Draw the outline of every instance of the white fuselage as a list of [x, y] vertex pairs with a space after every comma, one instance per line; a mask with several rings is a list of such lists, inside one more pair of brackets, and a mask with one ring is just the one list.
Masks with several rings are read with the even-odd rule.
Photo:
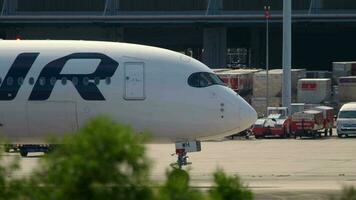
[[222, 137], [244, 130], [253, 124], [256, 119], [256, 112], [238, 95], [230, 89], [221, 85], [211, 85], [207, 87], [193, 87], [188, 84], [188, 79], [194, 72], [213, 72], [203, 64], [189, 57], [172, 51], [146, 46], [121, 43], [81, 41], [0, 41], [0, 77], [1, 81], [0, 94], [0, 113], [1, 133], [13, 143], [42, 143], [50, 135], [60, 136], [74, 131], [84, 125], [90, 118], [101, 115], [109, 116], [118, 122], [131, 125], [138, 132], [145, 131], [152, 135], [153, 140], [174, 141]]

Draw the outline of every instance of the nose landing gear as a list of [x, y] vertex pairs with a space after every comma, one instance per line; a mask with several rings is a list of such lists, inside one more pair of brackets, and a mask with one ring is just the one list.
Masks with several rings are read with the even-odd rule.
[[177, 161], [176, 163], [172, 163], [171, 165], [173, 168], [177, 168], [182, 169], [182, 167], [188, 165], [193, 164], [190, 162], [188, 162], [188, 158], [187, 153], [190, 152], [200, 152], [201, 150], [201, 142], [199, 141], [187, 141], [183, 142], [176, 142], [175, 145], [176, 153], [171, 155], [176, 155], [178, 156]]

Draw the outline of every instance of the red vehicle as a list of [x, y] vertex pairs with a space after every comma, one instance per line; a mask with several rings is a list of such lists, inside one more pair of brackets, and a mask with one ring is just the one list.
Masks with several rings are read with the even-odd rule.
[[324, 133], [326, 137], [329, 132], [329, 136], [332, 136], [332, 129], [334, 126], [334, 109], [332, 107], [324, 106], [319, 106], [314, 108], [317, 110], [322, 111], [323, 115], [324, 127]]
[[290, 137], [291, 131], [290, 132], [291, 123], [290, 125], [291, 121], [290, 117], [288, 117], [288, 109], [285, 107], [269, 107], [267, 110], [268, 114], [267, 118], [258, 119], [253, 126], [252, 130], [252, 134], [254, 135], [256, 139], [263, 138], [267, 136], [276, 136], [284, 138], [286, 137]]
[[321, 133], [320, 131], [324, 129], [324, 123], [323, 112], [318, 110], [305, 110], [307, 111], [297, 112], [292, 115], [291, 123], [292, 127], [292, 131], [296, 139], [299, 135], [299, 137], [303, 137], [303, 136], [316, 138], [317, 136], [321, 138]]

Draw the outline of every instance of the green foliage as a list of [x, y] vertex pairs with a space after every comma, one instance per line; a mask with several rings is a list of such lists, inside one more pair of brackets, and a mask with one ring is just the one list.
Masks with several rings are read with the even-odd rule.
[[60, 145], [52, 152], [42, 158], [36, 171], [30, 177], [18, 179], [8, 177], [18, 168], [16, 160], [9, 166], [0, 166], [0, 199], [39, 200], [59, 200], [74, 199], [78, 200], [113, 199], [121, 199], [130, 200], [143, 199], [148, 200], [152, 199], [163, 200], [195, 200], [206, 199], [219, 200], [240, 199], [247, 200], [252, 199], [252, 193], [243, 186], [237, 177], [227, 177], [222, 171], [218, 171], [214, 174], [215, 186], [207, 193], [192, 188], [189, 184], [190, 178], [188, 172], [178, 169], [174, 169], [167, 172], [167, 179], [165, 183], [156, 189], [152, 189], [152, 184], [148, 178], [150, 166], [150, 162], [146, 156], [144, 144], [145, 137], [137, 134], [129, 127], [118, 124], [106, 117], [100, 117], [92, 120], [76, 133], [67, 135], [61, 140], [55, 141]]
[[148, 180], [149, 162], [145, 155], [145, 149], [142, 144], [144, 141], [143, 137], [136, 135], [130, 127], [117, 124], [105, 117], [101, 117], [92, 120], [75, 134], [66, 136], [55, 150], [43, 159], [38, 170], [29, 181], [31, 186], [35, 186], [29, 195], [36, 199], [81, 199], [85, 200], [94, 199], [150, 199], [152, 193], [148, 186]]
[[[0, 200], [17, 199], [19, 198], [23, 189], [21, 182], [21, 180], [13, 179], [15, 178], [10, 178], [14, 171], [18, 169], [19, 168], [17, 159], [15, 159], [8, 165], [4, 166], [2, 162], [3, 158], [1, 154], [0, 161], [2, 165], [0, 165]], [[1, 147], [5, 147], [3, 146], [0, 147], [0, 153], [6, 151]]]
[[341, 196], [338, 198], [332, 198], [330, 199], [337, 200], [335, 199], [340, 200], [356, 200], [356, 189], [354, 187], [350, 186], [346, 187], [344, 187], [342, 191]]
[[167, 180], [163, 186], [159, 189], [159, 193], [157, 199], [164, 200], [199, 200], [204, 199], [203, 195], [200, 191], [193, 189], [189, 186], [189, 182], [190, 178], [188, 173], [186, 171], [179, 169], [173, 169], [172, 171], [168, 171], [166, 175], [167, 175]]
[[214, 173], [214, 177], [215, 187], [214, 187], [209, 191], [210, 197], [211, 199], [216, 200], [249, 200], [253, 199], [253, 196], [252, 192], [244, 187], [240, 180], [237, 176], [233, 177], [228, 177], [223, 171], [219, 170], [218, 171]]

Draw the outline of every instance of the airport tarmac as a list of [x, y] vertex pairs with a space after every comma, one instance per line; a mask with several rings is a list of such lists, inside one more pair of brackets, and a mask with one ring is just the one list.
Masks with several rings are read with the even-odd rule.
[[[230, 175], [240, 175], [245, 184], [253, 190], [257, 199], [329, 199], [330, 195], [335, 195], [341, 190], [342, 186], [348, 185], [352, 185], [356, 187], [356, 138], [341, 139], [334, 137], [322, 139], [268, 139], [258, 140], [254, 139], [246, 140], [229, 140], [214, 142], [202, 142], [202, 152], [194, 153], [189, 154], [190, 160], [193, 164], [188, 167], [191, 175], [191, 182], [192, 186], [206, 189], [212, 185], [212, 178], [211, 174], [218, 168], [222, 169]], [[174, 150], [174, 144], [147, 144], [148, 155], [153, 160], [152, 171], [152, 179], [159, 182], [164, 181], [166, 169], [169, 169], [169, 164], [175, 161], [175, 157], [170, 155]], [[39, 156], [29, 157], [20, 159], [22, 169], [16, 175], [20, 176], [29, 174], [37, 164]]]

